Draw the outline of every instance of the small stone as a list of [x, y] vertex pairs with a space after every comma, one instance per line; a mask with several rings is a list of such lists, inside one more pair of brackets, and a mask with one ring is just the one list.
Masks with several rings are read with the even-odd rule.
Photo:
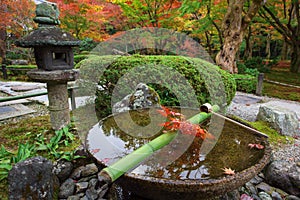
[[78, 182], [88, 182], [92, 179], [98, 178], [97, 177], [96, 173], [95, 175], [90, 176], [79, 179]]
[[88, 184], [90, 183], [86, 182], [79, 182], [75, 184], [76, 188], [76, 193], [80, 193], [85, 191], [88, 187]]
[[259, 196], [255, 194], [252, 194], [251, 197], [255, 200], [261, 200]]
[[76, 195], [71, 195], [73, 196], [70, 196], [66, 199], [69, 200], [80, 200], [80, 197]]
[[259, 192], [258, 196], [259, 196], [261, 200], [272, 200], [272, 198], [268, 193], [264, 192]]
[[245, 184], [246, 189], [251, 193], [249, 194], [257, 194], [257, 189], [256, 188], [252, 183], [248, 182]]
[[275, 200], [283, 200], [280, 194], [274, 191], [273, 191], [271, 195], [272, 199]]
[[134, 109], [148, 108], [151, 107], [158, 106], [160, 101], [160, 98], [158, 94], [154, 89], [143, 83], [139, 83], [136, 87], [134, 93], [130, 94], [125, 97], [120, 101], [114, 104], [112, 110], [113, 113], [118, 113], [123, 112]]
[[84, 169], [84, 166], [79, 166], [81, 167], [76, 168], [72, 173], [70, 177], [71, 178], [77, 180], [81, 178], [81, 174], [83, 169]]
[[69, 178], [63, 183], [62, 184], [60, 188], [59, 195], [58, 193], [59, 198], [68, 198], [68, 197], [73, 195], [75, 190], [75, 184], [73, 179]]
[[82, 169], [81, 174], [81, 176], [84, 177], [90, 176], [96, 174], [98, 171], [98, 167], [93, 163], [87, 165]]
[[91, 200], [89, 199], [88, 198], [88, 197], [86, 195], [84, 196], [79, 200]]
[[70, 175], [73, 169], [73, 164], [70, 162], [63, 160], [59, 160], [61, 161], [58, 161], [54, 167], [53, 171], [59, 179], [61, 183], [62, 182], [65, 181]]
[[263, 191], [261, 192], [267, 192], [265, 193], [271, 194], [274, 189], [269, 185], [267, 183], [263, 182], [262, 182], [256, 186], [256, 187], [259, 192]]
[[250, 184], [251, 183], [255, 185], [257, 185], [262, 182], [263, 182], [263, 178], [259, 177], [261, 176], [256, 175], [255, 177], [250, 180]]
[[98, 194], [99, 192], [98, 196], [99, 198], [103, 198], [109, 189], [109, 188], [108, 184], [106, 184], [104, 185], [98, 189]]
[[300, 200], [300, 198], [296, 196], [292, 195], [288, 195], [290, 196], [287, 196], [285, 200]]
[[95, 188], [98, 181], [96, 178], [94, 178], [90, 180], [89, 183], [88, 187], [91, 188]]
[[90, 200], [95, 200], [99, 197], [98, 196], [97, 192], [93, 189], [87, 189], [85, 195], [86, 193], [86, 197]]

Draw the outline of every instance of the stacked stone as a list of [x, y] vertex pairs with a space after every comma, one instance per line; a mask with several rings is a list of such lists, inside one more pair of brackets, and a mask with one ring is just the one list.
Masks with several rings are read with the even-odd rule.
[[[9, 199], [28, 199], [32, 198], [41, 199], [52, 199], [57, 196], [55, 199], [64, 200], [93, 200], [116, 199], [127, 200], [129, 196], [132, 199], [141, 199], [125, 193], [114, 184], [110, 186], [103, 184], [98, 181], [97, 175], [101, 168], [94, 163], [97, 163], [89, 158], [81, 159], [80, 164], [78, 160], [71, 162], [61, 160], [54, 164], [42, 157], [35, 157], [16, 164], [9, 174], [9, 188], [10, 190]], [[216, 197], [215, 200], [300, 200], [300, 163], [296, 163], [291, 166], [289, 162], [281, 160], [277, 160], [272, 162], [259, 174], [240, 188], [221, 197]]]
[[73, 169], [73, 164], [70, 162], [62, 161], [58, 162], [54, 169], [54, 173], [56, 174], [59, 179], [61, 183], [58, 196], [59, 199], [74, 200], [91, 200], [102, 199], [106, 193], [108, 189], [108, 185], [101, 185], [98, 183], [97, 174], [99, 172], [99, 168], [93, 163], [84, 165], [77, 168]]

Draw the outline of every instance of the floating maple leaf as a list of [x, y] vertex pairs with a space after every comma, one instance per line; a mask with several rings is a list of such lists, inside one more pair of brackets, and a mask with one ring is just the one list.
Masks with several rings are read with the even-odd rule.
[[248, 148], [249, 146], [252, 150], [252, 148], [260, 149], [264, 149], [264, 146], [260, 144], [254, 144], [250, 143], [249, 145], [248, 143]]
[[168, 121], [167, 121], [159, 125], [162, 126], [165, 128], [165, 132], [168, 131], [174, 131], [179, 130], [184, 134], [193, 135], [197, 137], [201, 137], [203, 139], [207, 138], [205, 137], [213, 138], [213, 136], [206, 131], [207, 130], [201, 128], [200, 125], [196, 124], [193, 124], [185, 120], [185, 116], [180, 113], [175, 112], [165, 107], [162, 107], [162, 110], [158, 110], [159, 113], [163, 116], [168, 118]]
[[230, 168], [223, 167], [225, 168], [222, 168], [224, 174], [229, 175], [234, 175], [235, 173], [235, 171]]

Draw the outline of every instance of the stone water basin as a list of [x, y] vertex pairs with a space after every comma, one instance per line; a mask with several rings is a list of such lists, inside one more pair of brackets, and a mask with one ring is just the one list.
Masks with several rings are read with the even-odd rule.
[[[155, 153], [134, 169], [127, 173], [115, 182], [129, 194], [148, 199], [207, 199], [221, 195], [233, 190], [241, 186], [247, 182], [263, 169], [270, 159], [271, 149], [266, 137], [246, 128], [214, 115], [211, 119], [201, 125], [207, 128], [212, 134], [217, 135], [219, 131], [221, 133], [219, 137], [211, 137], [204, 143], [202, 139], [195, 136], [179, 134], [171, 143]], [[142, 145], [150, 141], [162, 133], [159, 124], [166, 120], [153, 110], [144, 110], [130, 111], [130, 114], [122, 113], [110, 116], [102, 120], [93, 127], [89, 132], [86, 139], [86, 144], [90, 153], [104, 166], [108, 166], [128, 154]], [[187, 118], [199, 112], [192, 109], [180, 109]], [[235, 175], [226, 175], [222, 169], [226, 167], [235, 170]], [[264, 149], [249, 148], [248, 144], [260, 144], [264, 146]], [[219, 130], [214, 133], [214, 130], [210, 130], [209, 125]], [[209, 145], [209, 150], [202, 147]]]

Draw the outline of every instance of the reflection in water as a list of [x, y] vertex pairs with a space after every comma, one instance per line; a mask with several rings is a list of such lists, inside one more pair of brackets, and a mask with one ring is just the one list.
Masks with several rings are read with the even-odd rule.
[[[201, 138], [188, 135], [179, 134], [170, 144], [155, 153], [137, 167], [130, 173], [159, 178], [176, 180], [217, 178], [223, 175], [223, 167], [234, 169], [237, 173], [257, 163], [264, 155], [264, 150], [250, 149], [248, 146], [249, 143], [265, 144], [264, 138], [257, 136], [246, 129], [230, 122], [226, 121], [222, 133], [213, 149], [205, 156], [200, 150], [203, 142]], [[159, 132], [153, 136], [151, 126], [147, 132], [141, 132], [137, 129], [133, 130], [130, 128], [130, 124], [126, 124], [128, 115], [121, 113], [113, 117], [109, 117], [101, 121], [90, 130], [87, 138], [87, 142], [90, 152], [94, 152], [94, 156], [104, 164], [109, 165], [146, 143], [163, 133]], [[141, 126], [148, 126], [150, 122], [148, 110], [141, 111], [131, 111], [130, 115], [133, 121]], [[155, 120], [156, 124], [153, 130], [157, 129], [158, 125], [166, 120], [157, 113], [155, 118], [151, 117], [151, 120]], [[182, 155], [171, 163], [166, 163], [165, 159], [178, 155]], [[122, 129], [115, 123], [115, 118], [118, 118], [118, 124], [123, 120]], [[185, 109], [185, 113], [190, 112], [193, 116], [196, 111]], [[101, 149], [96, 152], [95, 149]], [[126, 133], [130, 130], [130, 134]]]

